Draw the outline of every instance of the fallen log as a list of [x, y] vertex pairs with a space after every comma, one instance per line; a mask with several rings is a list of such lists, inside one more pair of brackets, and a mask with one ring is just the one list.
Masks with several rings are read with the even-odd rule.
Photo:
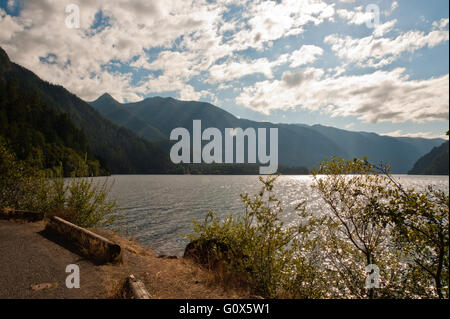
[[135, 277], [135, 276], [131, 274], [127, 278], [126, 283], [128, 295], [133, 299], [151, 299], [151, 297], [146, 288], [143, 282]]
[[44, 232], [51, 236], [55, 236], [61, 241], [77, 248], [78, 252], [86, 257], [99, 264], [108, 263], [114, 263], [122, 260], [122, 255], [120, 246], [105, 238], [86, 229], [71, 223], [57, 216], [52, 216], [49, 220], [45, 228]]

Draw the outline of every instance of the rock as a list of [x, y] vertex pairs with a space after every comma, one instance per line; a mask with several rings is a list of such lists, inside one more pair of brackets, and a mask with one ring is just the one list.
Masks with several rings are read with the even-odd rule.
[[31, 286], [31, 289], [35, 291], [51, 289], [58, 287], [58, 283], [56, 282], [54, 283], [44, 283], [36, 284]]

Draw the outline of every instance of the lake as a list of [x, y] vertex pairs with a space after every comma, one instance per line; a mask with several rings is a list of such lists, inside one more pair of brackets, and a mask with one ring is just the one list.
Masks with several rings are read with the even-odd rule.
[[[112, 199], [116, 199], [124, 217], [122, 221], [114, 223], [113, 228], [117, 228], [122, 235], [136, 238], [144, 246], [149, 247], [161, 254], [176, 255], [182, 255], [185, 245], [189, 242], [181, 235], [191, 233], [193, 225], [192, 219], [203, 220], [209, 209], [213, 210], [220, 216], [225, 216], [231, 213], [240, 215], [244, 210], [244, 206], [240, 198], [241, 193], [255, 194], [261, 187], [258, 176], [208, 175], [115, 175], [108, 178], [114, 182], [110, 195]], [[284, 209], [283, 219], [287, 222], [293, 222], [297, 216], [293, 209], [300, 200], [307, 200], [307, 206], [311, 211], [322, 212], [326, 206], [316, 192], [310, 186], [312, 182], [312, 176], [280, 176], [275, 185], [275, 193], [281, 201]], [[448, 176], [422, 176], [394, 175], [404, 186], [420, 189], [430, 184], [449, 193], [449, 181]]]

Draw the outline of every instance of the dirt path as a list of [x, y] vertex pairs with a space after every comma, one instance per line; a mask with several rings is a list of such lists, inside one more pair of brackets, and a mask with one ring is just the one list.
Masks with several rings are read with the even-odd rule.
[[[41, 233], [45, 226], [44, 222], [32, 223], [23, 223], [0, 220], [0, 298], [79, 298], [83, 299], [102, 298], [113, 298], [118, 296], [128, 275], [133, 274], [142, 280], [146, 286], [152, 298], [175, 298], [179, 299], [192, 298], [236, 298], [249, 297], [245, 292], [229, 288], [225, 289], [214, 275], [188, 260], [159, 258], [151, 251], [138, 245], [135, 241], [123, 238], [112, 232], [101, 230], [93, 230], [101, 235], [121, 245], [123, 254], [123, 260], [122, 264], [96, 266], [87, 260], [48, 239]], [[80, 269], [80, 289], [68, 289], [65, 284], [66, 278], [69, 274], [65, 271], [67, 264], [77, 264]], [[37, 290], [32, 287], [41, 284], [49, 284], [47, 288]]]

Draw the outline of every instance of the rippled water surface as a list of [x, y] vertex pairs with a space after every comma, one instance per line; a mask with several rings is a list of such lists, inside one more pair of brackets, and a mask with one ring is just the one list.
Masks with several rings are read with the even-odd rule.
[[[182, 235], [191, 232], [193, 219], [202, 220], [210, 208], [219, 215], [224, 216], [230, 213], [238, 214], [243, 212], [244, 207], [239, 195], [245, 192], [252, 194], [256, 193], [261, 187], [258, 176], [235, 176], [175, 175], [118, 175], [108, 178], [114, 182], [111, 192], [111, 197], [117, 200], [125, 219], [113, 225], [124, 235], [134, 237], [142, 244], [152, 248], [159, 253], [178, 255], [182, 254], [187, 241]], [[312, 182], [312, 176], [280, 176], [276, 182], [275, 193], [281, 201], [284, 209], [284, 218], [287, 222], [292, 221], [297, 217], [293, 209], [298, 201], [306, 199], [310, 210], [315, 211], [323, 211], [325, 206], [316, 192], [310, 186]], [[429, 184], [433, 185], [448, 192], [449, 188], [448, 176], [416, 176], [396, 175], [404, 186], [413, 187], [419, 189]]]

